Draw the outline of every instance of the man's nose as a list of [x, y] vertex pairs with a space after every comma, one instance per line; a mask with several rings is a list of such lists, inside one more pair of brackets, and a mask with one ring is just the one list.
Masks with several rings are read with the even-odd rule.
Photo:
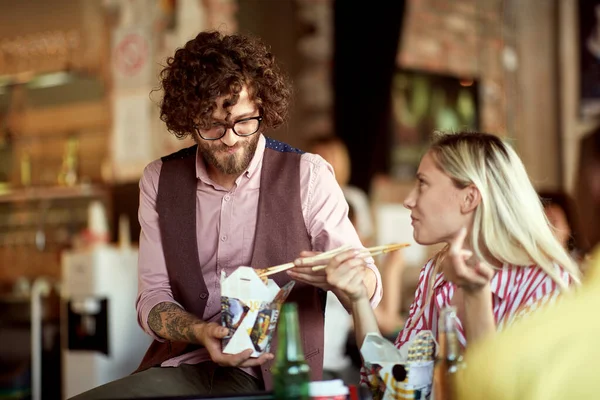
[[234, 146], [238, 141], [240, 137], [233, 132], [233, 128], [229, 127], [228, 129], [227, 127], [225, 134], [221, 139], [221, 141], [225, 144], [230, 147]]

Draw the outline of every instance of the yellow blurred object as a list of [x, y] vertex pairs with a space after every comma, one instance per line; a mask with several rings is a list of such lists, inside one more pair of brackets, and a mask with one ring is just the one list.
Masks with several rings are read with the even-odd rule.
[[74, 136], [70, 136], [67, 141], [61, 169], [58, 178], [58, 184], [62, 186], [67, 186], [72, 187], [76, 185], [78, 178], [77, 174], [78, 162], [78, 154], [79, 142], [78, 138]]
[[23, 187], [27, 187], [31, 185], [31, 159], [28, 153], [23, 153], [22, 157], [21, 155], [20, 166], [21, 184]]
[[5, 182], [0, 182], [0, 195], [2, 195], [10, 192], [11, 187], [9, 183]]
[[534, 314], [493, 337], [471, 345], [467, 351], [465, 359], [467, 367], [458, 377], [457, 386], [457, 398], [462, 400], [481, 399], [493, 400], [502, 399], [550, 400], [557, 399], [586, 399], [597, 398], [600, 391], [600, 382], [597, 371], [600, 364], [600, 348], [597, 344], [600, 336], [600, 319], [596, 317], [600, 303], [600, 246], [593, 253], [589, 275], [581, 288], [574, 293], [568, 294], [552, 306], [538, 311]]

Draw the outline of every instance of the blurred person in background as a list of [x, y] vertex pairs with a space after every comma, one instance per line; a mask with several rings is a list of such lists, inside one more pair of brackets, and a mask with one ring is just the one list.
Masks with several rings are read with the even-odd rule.
[[[324, 379], [341, 379], [348, 384], [354, 384], [359, 380], [360, 356], [354, 337], [350, 336], [353, 330], [352, 316], [342, 305], [333, 293], [328, 293], [325, 323]], [[375, 314], [379, 328], [384, 336], [393, 340], [402, 328], [404, 321], [400, 313], [402, 302], [402, 275], [405, 265], [401, 250], [384, 255], [378, 262], [382, 277], [383, 296], [378, 307], [374, 309]], [[356, 227], [356, 216], [353, 206], [349, 204], [348, 218]]]
[[[564, 298], [553, 307], [543, 310], [527, 319], [518, 323], [495, 337], [482, 341], [469, 349], [465, 357], [466, 368], [458, 376], [456, 398], [463, 400], [479, 399], [498, 400], [526, 399], [533, 400], [594, 399], [600, 395], [600, 382], [598, 378], [598, 368], [600, 357], [600, 348], [597, 344], [600, 336], [600, 320], [596, 316], [600, 302], [600, 247], [597, 242], [586, 263], [588, 267], [582, 287], [571, 296]], [[586, 189], [584, 195], [588, 196], [593, 205], [600, 205], [600, 128], [581, 139], [582, 156], [579, 161], [585, 166], [578, 182]], [[598, 224], [597, 220], [590, 222]]]
[[403, 275], [406, 265], [402, 250], [384, 255], [382, 259], [378, 264], [382, 276], [382, 280], [384, 295], [380, 304], [374, 311], [378, 324], [379, 329], [384, 337], [394, 340], [402, 329], [405, 321], [401, 313], [403, 293]]
[[538, 192], [542, 202], [546, 216], [559, 242], [566, 248], [573, 259], [578, 263], [582, 260], [584, 248], [581, 243], [581, 239], [577, 229], [578, 217], [574, 203], [570, 196], [564, 191], [553, 191], [543, 190]]
[[[332, 166], [336, 180], [341, 187], [349, 207], [348, 215], [364, 245], [371, 245], [374, 232], [370, 203], [367, 195], [362, 189], [348, 185], [351, 169], [351, 162], [346, 145], [340, 138], [327, 134], [321, 134], [309, 141], [307, 148], [310, 153], [318, 154]], [[354, 343], [348, 341], [352, 328], [352, 318], [348, 312], [333, 293], [329, 292], [327, 298], [327, 305], [325, 313], [325, 322], [324, 373], [324, 379], [343, 379], [346, 383], [357, 382], [358, 372], [354, 361], [358, 352]]]
[[[76, 399], [95, 399], [205, 395], [258, 392], [272, 387], [270, 367], [274, 356], [269, 353], [252, 359], [253, 348], [237, 354], [223, 354], [221, 342], [230, 330], [220, 325], [221, 309], [220, 279], [222, 271], [229, 275], [242, 265], [262, 268], [287, 262], [308, 250], [325, 251], [345, 245], [363, 248], [358, 235], [347, 217], [347, 204], [330, 166], [318, 155], [306, 153], [264, 136], [263, 132], [285, 123], [292, 87], [261, 40], [239, 35], [223, 35], [217, 32], [202, 32], [169, 58], [161, 75], [164, 96], [161, 105], [161, 117], [170, 132], [181, 138], [193, 135], [196, 145], [150, 163], [144, 170], [140, 183], [139, 287], [136, 307], [140, 325], [154, 340], [135, 374], [78, 395]], [[301, 337], [313, 380], [321, 378], [322, 370], [325, 293], [331, 289], [349, 310], [352, 304], [342, 291], [327, 283], [325, 271], [301, 269], [271, 276], [280, 287], [294, 278], [296, 283], [287, 300], [298, 303]], [[381, 278], [370, 257], [364, 265], [364, 282], [373, 307], [381, 299]]]
[[[340, 138], [330, 135], [322, 135], [312, 139], [307, 146], [309, 152], [317, 154], [324, 158], [333, 168], [338, 183], [341, 187], [349, 206], [349, 217], [360, 236], [363, 243], [373, 244], [375, 239], [373, 219], [370, 202], [367, 194], [361, 189], [348, 184], [351, 171], [351, 162], [346, 145]], [[334, 378], [339, 377], [347, 381], [357, 375], [349, 362], [348, 354], [346, 354], [346, 340], [352, 329], [352, 317], [330, 291], [328, 295], [326, 312], [324, 369], [327, 376]], [[375, 310], [380, 328], [385, 335], [392, 336], [401, 329], [403, 321], [400, 315], [402, 282], [402, 273], [404, 269], [404, 262], [400, 251], [388, 254], [381, 259], [380, 265], [384, 287], [382, 301]], [[348, 346], [348, 350], [355, 361], [358, 350], [355, 341], [351, 337]]]
[[337, 137], [329, 135], [325, 135], [316, 137], [310, 141], [307, 147], [309, 152], [320, 155], [333, 167], [336, 179], [341, 188], [348, 203], [353, 207], [356, 218], [356, 222], [355, 226], [364, 245], [369, 245], [373, 244], [375, 232], [370, 201], [368, 195], [361, 189], [349, 184], [351, 169], [351, 162], [347, 147], [343, 141]]
[[[328, 292], [327, 297], [325, 313], [324, 344], [323, 380], [341, 379], [347, 384], [353, 384], [358, 380], [359, 374], [359, 369], [353, 364], [352, 353], [355, 349], [347, 349], [347, 344], [349, 336], [352, 330], [352, 318], [349, 312], [342, 304], [333, 292]], [[349, 203], [348, 218], [356, 227], [356, 215], [353, 208]]]
[[600, 204], [600, 128], [597, 128], [580, 139], [579, 160], [578, 173], [576, 179], [576, 188], [575, 197], [576, 201], [583, 246], [584, 259], [582, 263], [582, 269], [586, 275], [588, 271], [587, 268], [590, 264], [585, 261], [590, 255], [592, 251], [600, 242]]
[[[457, 336], [462, 346], [477, 342], [512, 324], [516, 320], [543, 305], [554, 301], [561, 291], [567, 290], [571, 281], [579, 281], [579, 269], [552, 232], [544, 215], [542, 205], [521, 161], [513, 149], [496, 136], [482, 133], [438, 134], [419, 164], [416, 184], [404, 203], [411, 212], [416, 243], [427, 245], [446, 242], [446, 247], [434, 256], [422, 269], [419, 284], [408, 320], [395, 343], [406, 360], [409, 342], [420, 332], [429, 331], [437, 338], [439, 312], [448, 305], [457, 307]], [[326, 268], [328, 282], [344, 291], [351, 300], [357, 343], [361, 345], [367, 333], [378, 331], [377, 321], [369, 304], [362, 278], [364, 262], [349, 251], [332, 259]], [[363, 375], [363, 383], [370, 381]]]

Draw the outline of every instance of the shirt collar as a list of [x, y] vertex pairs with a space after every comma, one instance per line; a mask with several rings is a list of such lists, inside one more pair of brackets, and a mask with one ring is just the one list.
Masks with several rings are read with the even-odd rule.
[[[265, 137], [261, 134], [260, 135], [255, 153], [248, 167], [244, 173], [242, 173], [236, 182], [238, 182], [241, 177], [245, 175], [249, 178], [254, 174], [262, 160], [264, 154], [266, 143]], [[209, 177], [206, 164], [198, 147], [196, 155], [196, 177], [204, 182], [212, 182]]]
[[[496, 271], [496, 272], [490, 283], [491, 291], [492, 293], [501, 299], [504, 299], [507, 290], [501, 290], [502, 286], [503, 278], [508, 274], [509, 266], [508, 264], [504, 263], [501, 269]], [[445, 280], [443, 272], [440, 272], [436, 277], [434, 284], [434, 290], [442, 286], [446, 283], [450, 283]], [[505, 278], [508, 280], [508, 277]]]
[[266, 140], [262, 133], [259, 133], [260, 136], [258, 141], [256, 150], [254, 155], [245, 173], [245, 174], [250, 179], [257, 170], [259, 165], [261, 164], [265, 149], [266, 145]]

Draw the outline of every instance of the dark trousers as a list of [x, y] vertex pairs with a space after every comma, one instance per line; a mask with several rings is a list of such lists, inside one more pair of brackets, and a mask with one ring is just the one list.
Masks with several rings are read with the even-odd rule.
[[77, 400], [124, 399], [132, 399], [144, 397], [179, 396], [194, 395], [219, 395], [239, 393], [256, 393], [264, 390], [263, 382], [239, 369], [231, 367], [221, 367], [209, 361], [194, 365], [184, 364], [178, 367], [154, 368], [134, 374], [98, 387], [70, 399]]

